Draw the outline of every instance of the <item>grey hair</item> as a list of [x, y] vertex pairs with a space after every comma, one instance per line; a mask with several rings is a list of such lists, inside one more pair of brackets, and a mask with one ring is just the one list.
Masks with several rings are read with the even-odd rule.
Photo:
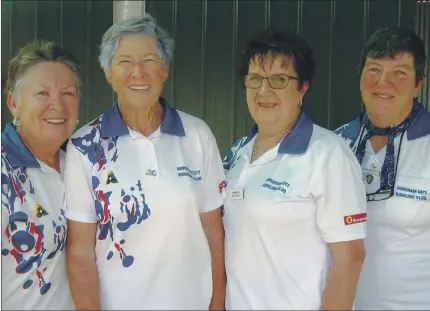
[[168, 34], [167, 32], [157, 25], [155, 20], [150, 14], [144, 14], [146, 15], [122, 20], [114, 24], [107, 30], [102, 39], [102, 42], [100, 46], [100, 50], [99, 61], [102, 68], [105, 72], [109, 72], [112, 61], [117, 51], [119, 41], [124, 37], [134, 35], [148, 36], [155, 40], [158, 50], [159, 57], [160, 57], [165, 68], [168, 66], [173, 57], [174, 41]]
[[77, 59], [71, 54], [53, 42], [41, 41], [35, 41], [28, 44], [19, 50], [14, 57], [10, 60], [8, 68], [8, 77], [6, 82], [5, 93], [12, 93], [19, 103], [19, 92], [18, 87], [21, 83], [25, 75], [30, 68], [37, 63], [45, 61], [52, 62], [57, 62], [65, 65], [71, 70], [75, 77], [76, 87], [79, 96], [80, 93], [81, 83], [79, 76], [80, 70], [80, 65]]

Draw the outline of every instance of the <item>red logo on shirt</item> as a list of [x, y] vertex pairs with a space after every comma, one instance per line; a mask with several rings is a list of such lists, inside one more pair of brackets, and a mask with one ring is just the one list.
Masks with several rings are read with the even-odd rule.
[[345, 225], [349, 225], [357, 223], [366, 222], [367, 217], [367, 213], [359, 213], [361, 214], [357, 214], [346, 216], [344, 216], [344, 223]]
[[219, 185], [219, 192], [222, 193], [223, 188], [225, 188], [227, 184], [226, 181], [222, 181]]

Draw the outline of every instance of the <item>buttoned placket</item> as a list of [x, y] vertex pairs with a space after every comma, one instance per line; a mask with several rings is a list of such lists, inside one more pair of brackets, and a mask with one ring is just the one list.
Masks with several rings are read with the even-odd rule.
[[140, 166], [143, 170], [143, 174], [145, 178], [153, 178], [159, 180], [160, 178], [160, 171], [157, 158], [156, 149], [154, 144], [154, 140], [158, 138], [161, 134], [159, 128], [156, 131], [147, 137], [135, 131], [130, 130], [130, 136], [135, 142], [138, 146], [138, 149], [141, 155], [141, 162]]
[[[50, 214], [49, 218], [50, 217], [56, 221], [58, 217], [53, 215], [61, 215], [61, 210], [65, 210], [66, 204], [65, 186], [63, 177], [62, 173], [64, 168], [64, 162], [60, 157], [60, 172], [41, 161], [37, 160], [39, 163], [41, 172], [45, 175], [49, 175], [48, 179], [49, 178], [53, 178], [56, 184], [60, 186], [63, 206], [54, 206], [59, 209], [54, 211], [52, 210], [46, 209], [46, 206], [44, 206], [45, 211]], [[41, 271], [48, 267], [49, 261], [42, 261], [42, 265], [37, 269]], [[47, 184], [39, 186], [49, 187]], [[48, 189], [51, 190], [53, 189]]]
[[249, 178], [252, 174], [253, 170], [276, 159], [277, 159], [278, 155], [279, 143], [271, 149], [266, 152], [253, 162], [251, 163], [252, 150], [255, 142], [256, 137], [254, 137], [252, 141], [251, 141], [246, 145], [239, 151], [240, 153], [236, 161], [243, 161], [243, 166], [241, 167], [241, 171], [235, 185], [235, 188], [245, 189]]

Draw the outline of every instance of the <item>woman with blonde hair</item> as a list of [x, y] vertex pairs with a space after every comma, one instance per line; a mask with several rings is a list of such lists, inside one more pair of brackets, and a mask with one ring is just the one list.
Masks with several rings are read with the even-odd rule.
[[67, 233], [67, 224], [65, 216], [65, 198], [63, 178], [65, 151], [60, 148], [73, 132], [77, 123], [79, 87], [79, 63], [71, 54], [51, 42], [33, 42], [21, 49], [9, 63], [8, 76], [6, 87], [7, 104], [14, 118], [13, 124], [7, 124], [2, 134], [1, 164], [2, 226], [2, 308], [7, 310], [16, 309], [24, 310], [46, 309], [69, 310], [74, 309], [74, 304], [70, 293], [66, 270], [65, 246]]

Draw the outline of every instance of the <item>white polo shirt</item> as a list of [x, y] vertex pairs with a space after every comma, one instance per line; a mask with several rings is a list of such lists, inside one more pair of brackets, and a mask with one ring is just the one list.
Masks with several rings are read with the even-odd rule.
[[[360, 310], [369, 310], [373, 309], [386, 310], [430, 310], [430, 113], [423, 107], [419, 116], [403, 136], [396, 136], [394, 146], [395, 156], [398, 163], [393, 196], [387, 200], [368, 202], [367, 208], [368, 212], [366, 247], [366, 257], [362, 270], [356, 294], [355, 307]], [[380, 188], [380, 175], [386, 152], [385, 147], [376, 154], [373, 149], [369, 140], [362, 163], [363, 176], [367, 193], [373, 193]], [[366, 132], [357, 119], [335, 131], [340, 135], [345, 138], [355, 153], [360, 136], [364, 136]], [[401, 145], [400, 157], [397, 153]]]
[[224, 205], [225, 246], [227, 281], [227, 294], [226, 305], [227, 309], [266, 310], [272, 309], [293, 310], [303, 309], [320, 310], [322, 297], [332, 261], [329, 243], [361, 239], [365, 238], [366, 203], [360, 168], [353, 154], [345, 143], [333, 133], [314, 124], [303, 112], [291, 133], [277, 146], [267, 152], [255, 161], [250, 163], [251, 155], [257, 132], [255, 127], [249, 136], [241, 139], [231, 148], [224, 160], [224, 167], [226, 171], [226, 199]]
[[200, 213], [208, 212], [221, 207], [224, 199], [218, 187], [224, 179], [223, 167], [215, 139], [209, 128], [202, 120], [171, 108], [164, 99], [159, 99], [164, 108], [164, 117], [160, 128], [148, 137], [129, 129], [122, 120], [117, 104], [97, 119], [79, 130], [72, 138], [66, 160], [68, 167], [66, 171], [67, 207], [66, 218], [79, 222], [98, 223], [96, 246], [97, 263], [99, 276], [101, 305], [103, 310], [138, 309], [194, 309], [207, 310], [211, 300], [212, 288], [211, 256], [205, 233], [200, 222]]
[[[7, 310], [33, 310], [37, 309], [46, 310], [74, 310], [74, 304], [70, 293], [66, 271], [65, 248], [67, 229], [67, 223], [64, 214], [65, 197], [62, 175], [52, 168], [35, 158], [23, 143], [15, 128], [12, 124], [7, 124], [2, 135], [2, 148], [1, 152], [2, 166], [1, 186], [2, 202], [2, 309]], [[60, 165], [62, 170], [64, 161], [64, 152], [60, 150]]]

